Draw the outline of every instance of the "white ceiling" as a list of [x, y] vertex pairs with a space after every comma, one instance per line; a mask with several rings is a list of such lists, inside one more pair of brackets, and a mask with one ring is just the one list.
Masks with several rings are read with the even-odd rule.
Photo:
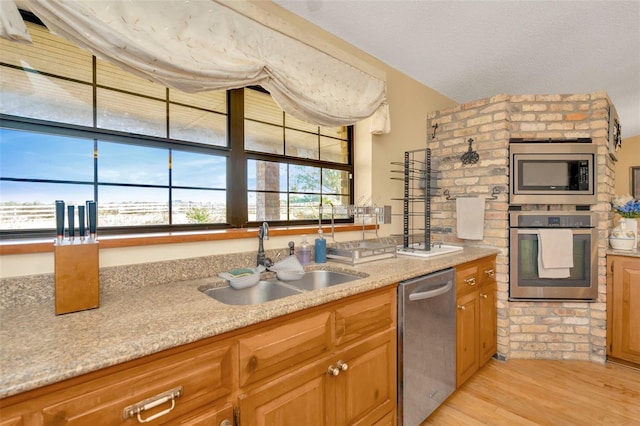
[[640, 0], [623, 1], [547, 0], [526, 1], [508, 0], [467, 0], [451, 1], [421, 0], [272, 0], [277, 4], [330, 32], [385, 63], [459, 103], [467, 102], [500, 94], [562, 94], [606, 91], [616, 107], [620, 117], [623, 138], [640, 135]]

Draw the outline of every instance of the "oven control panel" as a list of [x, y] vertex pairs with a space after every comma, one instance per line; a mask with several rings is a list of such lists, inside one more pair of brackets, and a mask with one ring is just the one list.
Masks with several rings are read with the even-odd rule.
[[560, 212], [519, 211], [515, 212], [510, 212], [510, 227], [515, 228], [593, 228], [597, 222], [597, 217], [596, 213], [588, 212], [583, 213], [571, 212]]

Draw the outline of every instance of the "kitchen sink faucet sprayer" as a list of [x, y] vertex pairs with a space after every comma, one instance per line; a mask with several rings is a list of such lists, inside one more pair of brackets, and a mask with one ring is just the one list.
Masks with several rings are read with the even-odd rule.
[[267, 267], [273, 266], [273, 262], [270, 258], [266, 257], [264, 249], [263, 240], [265, 239], [269, 240], [269, 227], [267, 222], [263, 222], [263, 224], [259, 227], [258, 232], [259, 245], [258, 249], [257, 260], [257, 266], [263, 265], [263, 266]]

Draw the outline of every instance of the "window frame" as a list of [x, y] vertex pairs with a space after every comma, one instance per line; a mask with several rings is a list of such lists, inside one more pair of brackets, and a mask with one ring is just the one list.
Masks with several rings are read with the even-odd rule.
[[[170, 153], [173, 148], [193, 152], [212, 154], [226, 158], [226, 197], [226, 223], [149, 225], [133, 226], [101, 227], [99, 232], [104, 235], [118, 235], [184, 231], [205, 231], [252, 227], [263, 221], [248, 221], [247, 164], [249, 160], [269, 161], [284, 164], [293, 164], [345, 171], [349, 173], [349, 204], [353, 204], [354, 194], [354, 157], [353, 126], [346, 126], [347, 134], [347, 163], [340, 163], [244, 150], [244, 90], [265, 90], [257, 87], [235, 89], [226, 91], [227, 113], [227, 146], [212, 145], [161, 137], [156, 137], [100, 128], [96, 124], [96, 89], [102, 87], [126, 93], [132, 93], [126, 90], [98, 85], [96, 81], [96, 57], [92, 55], [93, 126], [91, 127], [4, 114], [0, 114], [0, 126], [11, 129], [66, 136], [93, 139], [95, 148], [97, 140], [168, 149]], [[55, 229], [0, 229], [0, 238], [29, 238], [54, 236]], [[288, 221], [268, 221], [276, 226], [308, 225], [318, 223], [318, 219]], [[17, 179], [1, 177], [4, 181], [65, 182], [53, 180]], [[94, 199], [98, 199], [98, 185], [106, 185], [98, 182], [98, 177], [94, 174], [93, 185]], [[11, 64], [1, 63], [0, 67], [9, 67], [27, 72], [32, 71]], [[347, 219], [335, 219], [335, 223], [353, 223], [353, 218]], [[165, 88], [167, 115], [169, 104], [169, 88]], [[169, 196], [169, 216], [172, 212], [172, 200]], [[57, 78], [64, 78], [54, 74], [42, 73]], [[42, 25], [40, 21], [36, 22], [27, 16], [27, 20]], [[324, 216], [323, 222], [331, 221]], [[73, 83], [77, 80], [66, 78]], [[169, 181], [169, 189], [174, 188]], [[185, 106], [199, 108], [190, 104]], [[185, 104], [178, 102], [172, 102], [179, 105]], [[134, 94], [143, 97], [149, 96]]]

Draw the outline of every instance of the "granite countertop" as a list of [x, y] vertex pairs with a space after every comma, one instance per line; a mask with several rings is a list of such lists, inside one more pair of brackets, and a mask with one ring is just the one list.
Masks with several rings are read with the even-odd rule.
[[0, 399], [86, 373], [237, 329], [283, 315], [436, 271], [497, 253], [497, 249], [474, 247], [467, 247], [461, 252], [426, 259], [404, 256], [352, 266], [334, 262], [311, 266], [316, 269], [327, 269], [368, 274], [366, 278], [257, 305], [235, 306], [222, 304], [199, 291], [200, 286], [223, 285], [224, 281], [216, 277], [151, 286], [101, 295], [100, 308], [58, 316], [54, 314], [53, 301], [32, 306], [0, 309]]
[[635, 250], [617, 250], [610, 248], [607, 251], [607, 255], [627, 256], [628, 257], [640, 257], [640, 248]]

